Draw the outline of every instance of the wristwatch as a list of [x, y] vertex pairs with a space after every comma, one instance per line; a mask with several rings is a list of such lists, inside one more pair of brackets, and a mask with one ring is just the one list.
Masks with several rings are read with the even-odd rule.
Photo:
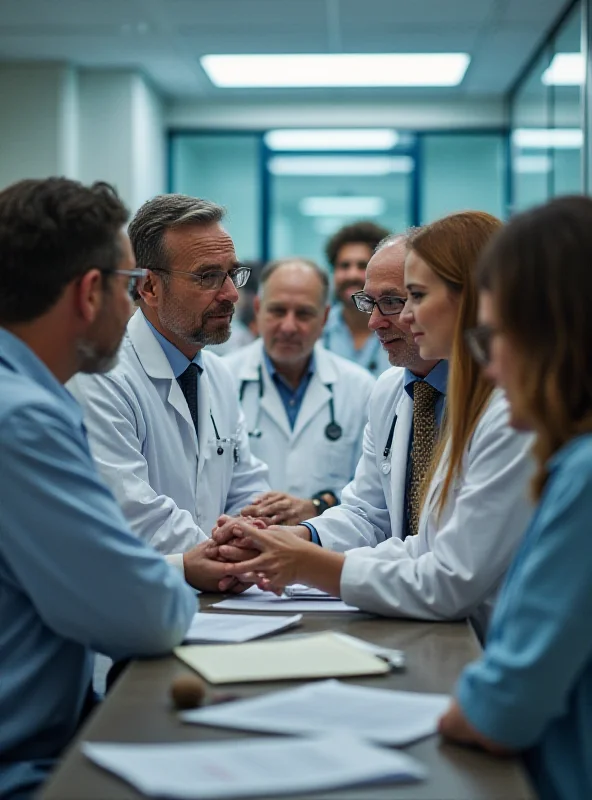
[[326, 510], [330, 507], [329, 503], [324, 499], [315, 495], [311, 500], [314, 507], [316, 511], [316, 515], [319, 516]]

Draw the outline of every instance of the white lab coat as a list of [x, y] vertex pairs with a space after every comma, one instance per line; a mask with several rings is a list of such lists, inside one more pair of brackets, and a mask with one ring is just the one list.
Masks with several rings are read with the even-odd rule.
[[[342, 552], [354, 548], [367, 546], [374, 547], [392, 536], [401, 537], [403, 532], [405, 487], [408, 452], [413, 413], [413, 403], [404, 388], [405, 369], [393, 366], [379, 377], [370, 398], [368, 409], [368, 419], [363, 438], [363, 449], [352, 482], [343, 489], [340, 506], [328, 510], [320, 517], [311, 520], [318, 532], [322, 545], [328, 549]], [[386, 458], [384, 454], [393, 420], [397, 416], [390, 453]]]
[[[347, 552], [341, 579], [341, 595], [345, 601], [365, 610], [385, 615], [437, 620], [471, 618], [479, 635], [484, 636], [498, 590], [532, 513], [532, 507], [528, 499], [528, 484], [534, 468], [530, 453], [533, 438], [509, 428], [507, 402], [501, 390], [495, 390], [476, 428], [464, 456], [461, 475], [456, 481], [440, 514], [437, 505], [445, 473], [446, 456], [436, 470], [419, 522], [418, 534], [401, 541], [399, 529], [392, 529], [393, 536], [375, 547], [365, 547]], [[400, 499], [400, 491], [396, 488], [393, 494]], [[392, 476], [398, 472], [393, 463]]]
[[[269, 489], [266, 466], [251, 454], [243, 415], [237, 399], [233, 379], [221, 358], [203, 350], [204, 371], [198, 380], [198, 437], [185, 399], [164, 352], [139, 309], [130, 321], [121, 347], [117, 366], [105, 375], [78, 375], [67, 385], [82, 405], [92, 453], [104, 478], [114, 493], [135, 534], [164, 554], [184, 552], [209, 536], [220, 513], [236, 514], [256, 497]], [[217, 441], [210, 413], [214, 419], [221, 441]]]
[[[342, 489], [352, 478], [362, 450], [363, 431], [366, 424], [368, 403], [375, 381], [366, 370], [326, 350], [318, 343], [314, 348], [315, 369], [306, 391], [292, 431], [282, 399], [264, 364], [262, 339], [224, 358], [236, 380], [237, 395], [243, 387], [242, 403], [249, 432], [261, 432], [260, 436], [250, 436], [251, 451], [269, 466], [269, 481], [273, 489], [286, 492], [295, 496], [307, 498], [322, 490], [330, 490], [340, 497]], [[342, 428], [342, 436], [333, 442], [325, 436], [325, 429], [330, 420], [330, 401], [333, 396], [335, 422]], [[263, 396], [260, 397], [259, 368], [263, 382]]]

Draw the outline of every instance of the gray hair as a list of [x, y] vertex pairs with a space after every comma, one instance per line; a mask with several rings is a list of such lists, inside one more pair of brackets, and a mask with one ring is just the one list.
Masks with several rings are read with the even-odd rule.
[[306, 258], [294, 256], [271, 261], [265, 265], [261, 272], [259, 279], [258, 297], [262, 298], [268, 280], [278, 269], [289, 264], [301, 264], [311, 269], [321, 283], [322, 291], [321, 299], [324, 307], [327, 304], [329, 295], [329, 277], [327, 271], [318, 265], [315, 261]]
[[394, 233], [387, 236], [380, 241], [376, 247], [374, 252], [377, 253], [385, 248], [401, 242], [407, 245], [411, 236], [418, 228], [414, 227], [410, 227], [401, 233]]
[[[221, 206], [210, 201], [181, 194], [166, 194], [156, 196], [142, 205], [129, 225], [128, 232], [138, 268], [168, 269], [168, 256], [164, 243], [164, 238], [167, 230], [187, 225], [205, 225], [222, 221], [226, 210]], [[167, 276], [163, 274], [163, 281], [166, 282]]]

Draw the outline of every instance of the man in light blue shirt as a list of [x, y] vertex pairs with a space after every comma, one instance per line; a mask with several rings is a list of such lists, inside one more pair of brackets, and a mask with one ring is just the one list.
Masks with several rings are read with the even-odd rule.
[[323, 344], [327, 349], [368, 369], [373, 376], [377, 377], [390, 367], [388, 355], [382, 348], [377, 338], [368, 330], [367, 317], [357, 309], [352, 300], [352, 294], [364, 288], [367, 265], [379, 243], [389, 235], [388, 230], [371, 222], [356, 222], [345, 226], [336, 232], [327, 243], [326, 254], [333, 271], [333, 289], [336, 302], [331, 309], [323, 334]]
[[113, 363], [130, 311], [128, 284], [139, 276], [128, 240], [122, 229], [128, 214], [111, 188], [101, 183], [89, 188], [63, 178], [21, 181], [0, 193], [0, 502], [0, 797], [25, 798], [43, 781], [92, 704], [91, 682], [94, 651], [104, 653], [115, 659], [163, 654], [182, 641], [195, 609], [195, 597], [175, 568], [133, 536], [113, 497], [99, 477], [88, 446], [80, 408], [63, 385], [76, 371], [106, 370]]

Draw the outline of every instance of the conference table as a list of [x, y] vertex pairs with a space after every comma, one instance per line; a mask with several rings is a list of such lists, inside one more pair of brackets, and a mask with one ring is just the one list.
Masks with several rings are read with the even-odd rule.
[[[242, 739], [259, 735], [180, 723], [172, 706], [169, 693], [173, 679], [192, 671], [172, 655], [164, 658], [134, 661], [127, 667], [103, 702], [84, 725], [41, 794], [42, 800], [126, 800], [143, 796], [126, 783], [90, 762], [81, 752], [80, 746], [83, 741], [142, 743], [166, 743]], [[468, 622], [438, 623], [386, 619], [356, 612], [323, 612], [306, 612], [300, 628], [278, 635], [282, 636], [329, 630], [340, 631], [381, 646], [405, 650], [407, 664], [404, 671], [393, 671], [385, 675], [347, 680], [358, 685], [424, 692], [450, 693], [462, 668], [479, 655], [480, 647]], [[428, 779], [418, 783], [388, 784], [304, 795], [317, 800], [469, 800], [533, 800], [535, 794], [518, 759], [498, 759], [478, 751], [443, 742], [436, 735], [406, 747], [404, 751], [420, 760], [430, 770]], [[213, 694], [222, 692], [243, 697], [299, 685], [298, 680], [210, 687]], [[201, 595], [199, 601], [201, 610], [208, 611], [221, 595]]]

